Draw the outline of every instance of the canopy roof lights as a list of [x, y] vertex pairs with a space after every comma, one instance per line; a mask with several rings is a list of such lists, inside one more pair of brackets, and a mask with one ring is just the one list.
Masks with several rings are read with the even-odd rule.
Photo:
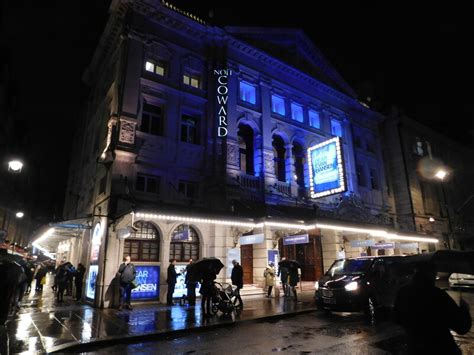
[[434, 243], [440, 242], [434, 238], [427, 238], [418, 236], [400, 235], [379, 229], [373, 229], [320, 223], [312, 224], [302, 224], [268, 221], [257, 223], [226, 219], [199, 218], [188, 216], [168, 215], [162, 214], [142, 213], [135, 213], [136, 218], [154, 219], [192, 223], [202, 223], [240, 227], [257, 228], [261, 228], [265, 226], [283, 228], [303, 230], [309, 230], [317, 228], [358, 233], [368, 234], [374, 237], [378, 237], [387, 239]]

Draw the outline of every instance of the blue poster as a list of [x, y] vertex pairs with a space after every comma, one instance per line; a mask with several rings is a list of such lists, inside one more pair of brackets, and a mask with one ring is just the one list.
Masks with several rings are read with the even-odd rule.
[[[173, 298], [181, 298], [186, 295], [187, 295], [187, 287], [185, 283], [186, 271], [186, 266], [188, 265], [177, 265], [175, 266], [176, 272], [180, 274], [177, 278], [177, 281], [175, 286], [175, 290], [173, 294]], [[196, 289], [196, 295], [199, 295], [200, 284], [198, 283], [197, 282]]]
[[139, 286], [132, 290], [131, 296], [133, 300], [150, 299], [156, 299], [159, 297], [160, 275], [160, 266], [135, 266], [136, 272], [136, 277], [135, 281], [137, 282]]
[[279, 251], [277, 250], [268, 250], [268, 264], [270, 264], [272, 262], [274, 265], [275, 271], [275, 275], [279, 274], [278, 273], [279, 254]]
[[95, 298], [96, 285], [97, 279], [98, 269], [98, 265], [90, 265], [86, 283], [86, 297], [89, 299], [94, 300]]
[[309, 236], [308, 234], [305, 234], [301, 235], [287, 236], [283, 238], [283, 245], [287, 245], [304, 244], [309, 243]]
[[311, 197], [314, 198], [321, 197], [344, 191], [346, 189], [345, 184], [341, 149], [341, 145], [339, 137], [336, 137], [316, 145], [308, 149], [308, 154], [310, 178], [310, 184]]

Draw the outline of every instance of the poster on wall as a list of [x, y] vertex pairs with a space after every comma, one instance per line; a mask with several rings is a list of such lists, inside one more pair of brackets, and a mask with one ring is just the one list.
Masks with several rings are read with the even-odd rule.
[[102, 236], [103, 231], [100, 223], [96, 223], [96, 224], [93, 231], [92, 238], [91, 247], [90, 262], [92, 263], [98, 261], [101, 242]]
[[160, 266], [139, 266], [135, 265], [136, 273], [136, 281], [139, 286], [133, 289], [131, 294], [132, 300], [143, 299], [156, 299], [159, 297], [160, 275]]
[[278, 273], [278, 264], [280, 259], [279, 256], [279, 251], [277, 250], [268, 250], [268, 264], [273, 263], [274, 265], [275, 271], [275, 275], [279, 274]]
[[232, 248], [227, 250], [227, 258], [226, 267], [227, 265], [226, 277], [229, 278], [231, 277], [231, 273], [233, 268], [232, 260], [236, 260], [237, 262], [241, 263], [241, 252], [240, 248]]
[[346, 191], [346, 183], [344, 175], [344, 166], [342, 157], [341, 142], [339, 137], [335, 137], [333, 138], [308, 148], [307, 152], [308, 156], [308, 164], [310, 179], [310, 194], [311, 198], [318, 198]]
[[[175, 286], [175, 290], [173, 294], [173, 298], [182, 298], [182, 297], [187, 295], [187, 287], [185, 283], [186, 271], [186, 266], [188, 265], [176, 265], [175, 268], [176, 272], [180, 274], [177, 278], [177, 281]], [[199, 295], [200, 284], [198, 283], [197, 282], [196, 289], [196, 295]]]
[[95, 295], [97, 278], [98, 270], [98, 265], [90, 265], [86, 283], [86, 297], [91, 300], [95, 300]]

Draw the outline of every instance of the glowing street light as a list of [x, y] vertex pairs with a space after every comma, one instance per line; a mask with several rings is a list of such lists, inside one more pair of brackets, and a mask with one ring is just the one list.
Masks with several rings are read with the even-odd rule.
[[11, 160], [13, 161], [9, 161], [8, 166], [8, 170], [15, 173], [20, 173], [22, 169], [23, 165], [23, 164], [21, 161], [17, 160]]
[[448, 173], [446, 173], [448, 172], [442, 169], [440, 169], [435, 173], [435, 177], [440, 180], [444, 180]]
[[19, 218], [23, 218], [24, 217], [24, 213], [20, 211], [16, 213], [16, 217]]
[[430, 223], [434, 223], [436, 221], [433, 217], [429, 217], [429, 221]]

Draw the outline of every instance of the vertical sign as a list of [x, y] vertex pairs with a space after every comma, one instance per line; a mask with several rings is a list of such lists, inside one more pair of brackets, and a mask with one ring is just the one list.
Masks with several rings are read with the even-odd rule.
[[91, 240], [91, 246], [89, 270], [88, 273], [87, 280], [86, 297], [91, 300], [95, 300], [96, 281], [98, 273], [98, 267], [100, 246], [103, 233], [103, 229], [100, 222], [97, 222], [94, 228]]
[[279, 254], [279, 251], [277, 250], [268, 250], [268, 263], [269, 265], [271, 261], [274, 265], [275, 271], [275, 275], [279, 274], [278, 273]]
[[218, 137], [226, 137], [228, 133], [227, 124], [228, 126], [227, 115], [228, 87], [228, 77], [232, 74], [232, 70], [228, 69], [220, 69], [218, 70], [214, 69], [214, 75], [217, 76], [217, 87], [216, 91], [217, 107], [217, 116], [218, 120], [217, 129], [217, 133]]

